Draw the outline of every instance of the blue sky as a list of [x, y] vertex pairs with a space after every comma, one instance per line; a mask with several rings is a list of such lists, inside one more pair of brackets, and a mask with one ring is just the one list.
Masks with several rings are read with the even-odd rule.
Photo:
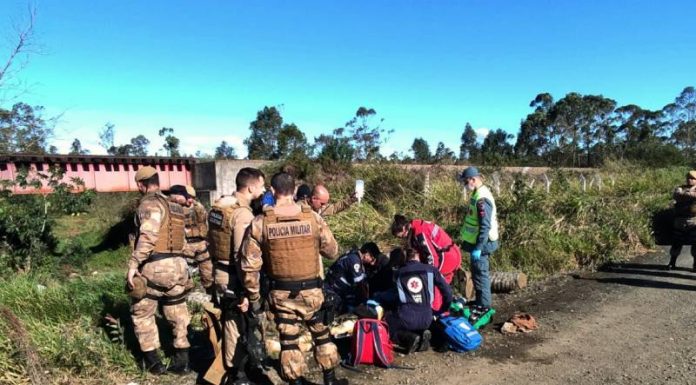
[[[266, 105], [282, 105], [284, 120], [297, 124], [310, 139], [344, 124], [360, 106], [373, 107], [384, 120], [383, 126], [394, 131], [382, 152], [407, 151], [414, 138], [422, 135], [434, 148], [439, 140], [456, 150], [466, 121], [482, 132], [500, 127], [515, 135], [521, 121], [530, 111], [528, 104], [539, 92], [549, 92], [558, 98], [568, 92], [599, 93], [623, 103], [657, 110], [674, 99], [686, 85], [696, 85], [696, 42], [693, 25], [696, 1], [425, 1], [177, 1], [117, 1], [37, 0], [37, 38], [45, 53], [33, 56], [18, 76], [32, 86], [19, 99], [46, 107], [49, 116], [61, 114], [54, 140], [63, 151], [76, 136], [95, 153], [99, 153], [97, 133], [106, 122], [115, 123], [117, 144], [141, 133], [152, 140], [150, 152], [159, 151], [158, 128], [173, 126], [185, 152], [211, 152], [223, 138], [234, 145], [241, 156], [247, 154], [241, 143], [257, 111]], [[0, 60], [5, 60], [12, 24], [26, 16], [26, 0], [4, 0], [0, 24]]]

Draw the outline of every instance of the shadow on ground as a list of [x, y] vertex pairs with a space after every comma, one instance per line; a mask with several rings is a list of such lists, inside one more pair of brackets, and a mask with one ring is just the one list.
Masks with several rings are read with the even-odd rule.
[[[675, 290], [696, 291], [696, 284], [691, 284], [672, 281], [677, 280], [696, 281], [696, 274], [691, 273], [692, 270], [681, 266], [671, 270], [666, 270], [666, 265], [650, 263], [640, 263], [632, 262], [630, 263], [610, 263], [603, 266], [599, 269], [597, 273], [587, 275], [579, 274], [572, 275], [575, 279], [584, 280], [590, 280], [606, 284], [615, 284], [639, 287]], [[663, 278], [668, 280], [661, 280], [658, 278]], [[651, 277], [657, 278], [659, 279], [651, 279]]]

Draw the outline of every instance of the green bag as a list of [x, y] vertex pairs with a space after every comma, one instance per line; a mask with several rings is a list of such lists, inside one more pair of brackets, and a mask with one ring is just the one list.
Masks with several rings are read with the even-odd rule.
[[[496, 312], [494, 308], [490, 308], [487, 312], [480, 317], [472, 326], [477, 330], [491, 322], [493, 316]], [[466, 307], [463, 312], [463, 315], [468, 319], [471, 314], [471, 309], [468, 307]]]

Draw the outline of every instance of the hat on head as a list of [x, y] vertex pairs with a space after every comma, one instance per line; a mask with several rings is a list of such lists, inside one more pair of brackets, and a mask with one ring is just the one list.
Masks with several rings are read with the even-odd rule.
[[149, 166], [144, 166], [139, 169], [138, 170], [135, 175], [135, 180], [136, 182], [140, 182], [144, 180], [146, 180], [157, 174], [157, 170], [153, 167]]
[[688, 172], [687, 177], [687, 178], [696, 179], [696, 170], [692, 170]]
[[196, 196], [196, 190], [190, 185], [186, 185], [185, 187], [187, 192], [190, 196], [195, 198]]
[[186, 187], [182, 185], [175, 185], [170, 187], [169, 192], [170, 195], [181, 195], [185, 197], [187, 199], [191, 197], [187, 191]]
[[310, 186], [306, 184], [303, 184], [298, 187], [296, 195], [296, 198], [298, 201], [307, 198], [311, 195], [311, 190]]
[[470, 166], [463, 170], [459, 177], [460, 180], [464, 180], [481, 175], [477, 168], [476, 167]]

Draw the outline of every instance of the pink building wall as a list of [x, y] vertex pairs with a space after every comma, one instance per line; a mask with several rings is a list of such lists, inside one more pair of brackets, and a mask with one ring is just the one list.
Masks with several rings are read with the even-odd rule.
[[[160, 185], [163, 190], [167, 190], [173, 185], [180, 184], [185, 185], [193, 183], [191, 172], [193, 161], [189, 159], [144, 157], [140, 158], [87, 156], [78, 157], [60, 156], [46, 156], [50, 161], [50, 163], [39, 156], [21, 156], [8, 156], [0, 158], [0, 181], [14, 181], [19, 167], [27, 167], [32, 177], [41, 172], [47, 172], [52, 165], [59, 165], [65, 171], [62, 181], [69, 182], [76, 177], [81, 179], [85, 184], [85, 189], [93, 189], [98, 192], [120, 192], [137, 191], [137, 186], [134, 180], [135, 172], [144, 165], [150, 165], [156, 168], [160, 176]], [[17, 194], [38, 193], [48, 193], [52, 190], [44, 183], [41, 189], [12, 187], [12, 192]]]

